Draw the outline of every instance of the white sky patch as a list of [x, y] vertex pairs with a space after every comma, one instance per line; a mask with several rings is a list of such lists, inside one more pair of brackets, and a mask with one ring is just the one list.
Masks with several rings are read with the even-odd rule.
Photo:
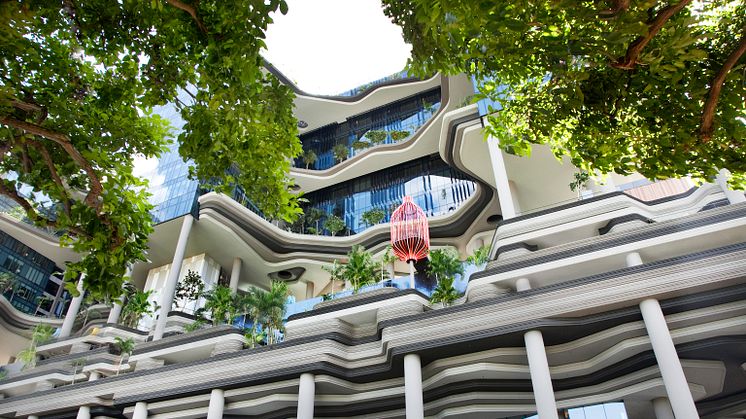
[[315, 94], [336, 94], [401, 71], [410, 55], [411, 46], [404, 43], [401, 29], [390, 21], [383, 13], [380, 0], [287, 0], [289, 11], [287, 15], [276, 13], [273, 17], [274, 23], [268, 27], [266, 43], [268, 48], [262, 55], [305, 92]]

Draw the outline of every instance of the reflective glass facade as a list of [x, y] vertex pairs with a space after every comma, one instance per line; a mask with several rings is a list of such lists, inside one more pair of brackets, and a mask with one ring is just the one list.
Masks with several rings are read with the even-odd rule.
[[[464, 173], [447, 165], [435, 154], [382, 170], [345, 182], [303, 195], [310, 202], [305, 208], [318, 208], [326, 214], [333, 214], [343, 218], [348, 230], [338, 234], [353, 234], [361, 231], [368, 227], [362, 221], [362, 214], [373, 208], [383, 209], [386, 214], [384, 221], [388, 220], [392, 211], [401, 203], [403, 196], [408, 195], [431, 217], [454, 211], [476, 191], [476, 183]], [[323, 217], [318, 225], [323, 225]]]
[[3, 292], [4, 296], [20, 311], [31, 314], [60, 316], [63, 311], [65, 301], [70, 297], [61, 285], [60, 274], [61, 270], [53, 262], [7, 234], [0, 232], [0, 273], [11, 274], [12, 282]]
[[[309, 169], [322, 170], [332, 167], [340, 161], [333, 153], [334, 146], [341, 144], [347, 147], [347, 157], [351, 157], [365, 150], [355, 145], [363, 145], [374, 146], [366, 134], [372, 131], [384, 131], [388, 133], [382, 144], [388, 144], [404, 140], [413, 134], [433, 116], [440, 106], [441, 91], [439, 87], [430, 90], [347, 119], [343, 124], [331, 124], [300, 136], [304, 151], [311, 150], [315, 153], [317, 158], [314, 164], [308, 167]], [[296, 167], [306, 168], [306, 164], [301, 156], [295, 160]], [[398, 138], [392, 138], [392, 132], [397, 132]]]
[[143, 165], [144, 169], [139, 175], [149, 180], [149, 192], [153, 195], [148, 199], [155, 207], [151, 212], [155, 223], [161, 223], [181, 216], [191, 212], [198, 194], [198, 181], [188, 179], [188, 164], [183, 161], [178, 153], [176, 145], [172, 145], [170, 149], [158, 159], [154, 159]]
[[[151, 212], [154, 223], [161, 223], [184, 215], [192, 211], [198, 195], [199, 182], [195, 180], [190, 180], [188, 176], [189, 164], [183, 161], [178, 152], [178, 145], [174, 143], [170, 146], [168, 151], [162, 154], [159, 159], [140, 160], [136, 163], [137, 175], [149, 180], [149, 192], [153, 195], [148, 199], [155, 207]], [[177, 109], [172, 104], [155, 108], [156, 113], [169, 120], [174, 128], [173, 136], [177, 136], [184, 124]], [[186, 103], [190, 100], [185, 93], [181, 93], [179, 99]]]

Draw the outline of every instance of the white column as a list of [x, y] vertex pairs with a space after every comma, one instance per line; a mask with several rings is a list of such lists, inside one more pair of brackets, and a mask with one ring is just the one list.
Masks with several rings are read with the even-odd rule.
[[220, 389], [213, 389], [211, 393], [210, 398], [208, 410], [207, 419], [222, 419], [223, 415], [224, 405], [224, 390]]
[[70, 336], [73, 326], [81, 305], [84, 295], [83, 283], [84, 275], [81, 275], [76, 287], [79, 293], [78, 297], [73, 297], [66, 313], [61, 329], [59, 337], [64, 338]]
[[656, 419], [675, 419], [671, 406], [667, 398], [663, 397], [664, 398], [657, 398], [652, 401]]
[[313, 281], [309, 281], [306, 283], [306, 287], [305, 298], [309, 299], [314, 297], [315, 290], [315, 286]]
[[424, 416], [424, 409], [422, 389], [422, 382], [421, 363], [419, 355], [415, 354], [408, 354], [404, 356], [405, 403], [406, 419], [422, 419]]
[[730, 172], [726, 169], [721, 169], [716, 177], [716, 183], [721, 187], [729, 202], [731, 204], [746, 202], [746, 195], [744, 195], [744, 191], [737, 191], [729, 189], [727, 182], [730, 177]]
[[89, 375], [88, 381], [95, 381], [99, 379], [100, 377], [100, 373], [97, 371], [91, 371]]
[[304, 373], [300, 375], [298, 396], [297, 419], [313, 419], [314, 415], [315, 393], [315, 378], [313, 374], [309, 373]]
[[520, 278], [516, 280], [515, 286], [517, 291], [519, 292], [529, 290], [531, 289], [530, 283], [528, 279], [528, 278], [523, 277], [525, 278]]
[[[537, 330], [532, 330], [524, 333], [524, 339], [537, 412], [540, 419], [558, 419], [557, 409], [545, 347], [542, 333]], [[517, 280], [515, 285], [518, 292], [532, 289], [529, 279], [524, 277]]]
[[190, 231], [193, 224], [193, 216], [187, 213], [184, 218], [170, 270], [165, 285], [161, 291], [160, 306], [158, 318], [153, 336], [153, 340], [158, 340], [162, 338], [164, 333], [168, 314], [172, 307], [175, 289], [179, 278], [180, 271], [184, 257]]
[[[107, 323], [112, 324], [117, 324], [119, 320], [121, 314], [123, 301], [125, 297], [122, 295], [114, 301], [112, 307], [110, 311], [107, 319]], [[125, 276], [130, 278], [132, 274], [132, 268], [129, 264], [126, 269]], [[124, 283], [126, 284], [130, 282], [129, 281]]]
[[557, 408], [552, 385], [550, 372], [544, 345], [543, 337], [540, 331], [536, 330], [532, 330], [524, 334], [527, 356], [537, 412], [540, 419], [558, 419]]
[[626, 259], [627, 268], [628, 267], [636, 266], [641, 264], [642, 266], [643, 262], [639, 253], [635, 252], [630, 252], [632, 253], [627, 254], [625, 259]]
[[414, 261], [408, 261], [408, 262], [410, 270], [410, 288], [412, 289], [416, 289], [415, 276], [416, 271], [415, 270]]
[[148, 413], [147, 404], [144, 402], [137, 402], [135, 406], [133, 414], [132, 419], [147, 419], [148, 417]]
[[30, 415], [26, 418], [29, 419], [38, 419], [40, 418], [36, 415]]
[[88, 406], [81, 406], [78, 411], [77, 417], [75, 418], [80, 419], [89, 419], [91, 418], [90, 413], [90, 407]]
[[490, 136], [487, 141], [490, 158], [500, 206], [503, 219], [515, 218], [517, 212], [515, 208], [502, 152], [499, 147], [499, 142], [497, 138]]
[[107, 320], [107, 324], [117, 324], [122, 310], [122, 302], [121, 297], [115, 301], [110, 310]]
[[697, 410], [673, 342], [662, 310], [658, 301], [654, 299], [648, 299], [640, 302], [640, 308], [645, 325], [671, 405], [677, 419], [693, 419], [699, 417]]
[[235, 257], [233, 262], [231, 274], [230, 279], [229, 286], [233, 294], [237, 293], [241, 267], [242, 265], [242, 261], [239, 257]]

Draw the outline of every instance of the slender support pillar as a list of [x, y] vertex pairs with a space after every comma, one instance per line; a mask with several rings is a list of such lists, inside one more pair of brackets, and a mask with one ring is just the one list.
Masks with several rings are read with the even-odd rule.
[[628, 267], [636, 266], [644, 264], [639, 253], [635, 252], [632, 252], [626, 255], [626, 261], [627, 267]]
[[107, 324], [117, 324], [122, 310], [122, 305], [123, 303], [121, 297], [115, 301], [112, 306], [107, 319]]
[[162, 338], [165, 330], [168, 313], [172, 307], [175, 289], [179, 278], [180, 271], [192, 225], [194, 220], [191, 214], [186, 214], [184, 218], [170, 270], [165, 285], [161, 291], [160, 302], [160, 307], [155, 329], [153, 336], [153, 340], [158, 340]]
[[499, 142], [497, 138], [490, 136], [487, 141], [490, 158], [500, 206], [503, 219], [507, 219], [514, 218], [517, 214], [514, 204], [504, 160], [502, 153], [499, 147]]
[[223, 415], [224, 407], [224, 390], [220, 389], [213, 389], [211, 393], [210, 398], [208, 409], [207, 419], [222, 419]]
[[314, 282], [310, 281], [309, 280], [306, 284], [306, 288], [305, 297], [307, 299], [314, 298], [315, 288]]
[[[532, 330], [524, 333], [524, 339], [537, 412], [540, 419], [558, 419], [557, 409], [545, 347], [541, 331], [536, 330]], [[528, 278], [519, 278], [516, 282], [516, 290], [520, 292], [530, 290], [531, 286], [530, 282]]]
[[730, 172], [726, 169], [721, 169], [716, 177], [717, 184], [721, 187], [727, 198], [730, 204], [734, 204], [744, 202], [746, 202], [746, 195], [744, 195], [744, 191], [737, 191], [729, 189], [727, 182], [730, 177]]
[[[121, 314], [124, 296], [122, 296], [115, 300], [110, 311], [107, 319], [107, 323], [112, 324], [117, 324], [119, 320]], [[131, 277], [132, 273], [132, 269], [131, 265], [128, 265], [126, 270], [125, 277]], [[126, 285], [129, 282], [125, 282]]]
[[424, 409], [422, 384], [421, 361], [419, 355], [415, 354], [407, 354], [404, 358], [405, 401], [406, 419], [422, 419], [424, 416]]
[[59, 337], [64, 338], [70, 336], [84, 296], [83, 281], [85, 276], [81, 275], [76, 287], [79, 293], [78, 297], [73, 297], [64, 318]]
[[148, 413], [147, 404], [144, 402], [137, 402], [135, 406], [133, 414], [132, 419], [147, 419], [148, 417]]
[[524, 334], [524, 338], [534, 396], [538, 415], [540, 419], [558, 419], [557, 410], [545, 348], [542, 333], [537, 330], [531, 330]]
[[238, 289], [238, 285], [240, 277], [240, 273], [242, 264], [242, 260], [238, 257], [235, 257], [233, 261], [232, 269], [231, 273], [229, 286], [231, 290], [235, 295]]
[[389, 279], [394, 279], [395, 277], [395, 262], [392, 262], [387, 265], [386, 270], [387, 270]]
[[297, 415], [297, 419], [313, 419], [314, 415], [315, 393], [315, 376], [310, 373], [304, 373], [300, 375], [299, 385]]
[[95, 381], [99, 379], [100, 377], [100, 373], [97, 371], [91, 371], [89, 375], [88, 381]]
[[663, 397], [664, 398], [657, 398], [652, 401], [656, 419], [675, 419], [671, 406], [667, 398]]
[[36, 415], [30, 415], [26, 418], [29, 419], [38, 419], [40, 418]]
[[518, 292], [529, 290], [531, 289], [530, 283], [528, 279], [529, 278], [520, 278], [516, 280], [516, 284], [515, 285]]
[[410, 288], [412, 289], [416, 289], [415, 276], [416, 271], [415, 270], [414, 261], [410, 260], [408, 263], [410, 270]]
[[699, 417], [697, 410], [673, 342], [662, 310], [658, 301], [654, 299], [648, 299], [640, 302], [640, 308], [647, 332], [651, 342], [671, 406], [677, 419], [694, 419]]
[[88, 406], [81, 406], [78, 411], [78, 413], [76, 419], [89, 419], [91, 418], [90, 411], [90, 407]]

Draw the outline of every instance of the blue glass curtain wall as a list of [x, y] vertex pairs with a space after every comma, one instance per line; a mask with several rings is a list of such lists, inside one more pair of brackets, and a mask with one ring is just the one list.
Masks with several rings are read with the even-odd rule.
[[[347, 119], [344, 123], [325, 126], [314, 131], [300, 136], [304, 152], [311, 150], [316, 154], [316, 160], [308, 169], [323, 170], [329, 168], [340, 162], [333, 149], [336, 145], [341, 144], [347, 148], [347, 158], [351, 157], [376, 144], [369, 136], [370, 131], [386, 131], [386, 137], [381, 144], [388, 144], [404, 140], [413, 134], [433, 116], [440, 106], [441, 91], [439, 87]], [[303, 169], [307, 166], [302, 155], [295, 160], [295, 166]]]
[[[310, 207], [319, 209], [325, 214], [333, 214], [342, 218], [345, 222], [347, 230], [340, 234], [354, 234], [370, 227], [361, 220], [365, 212], [374, 208], [381, 209], [386, 213], [383, 222], [388, 221], [391, 213], [400, 204], [404, 195], [412, 196], [415, 203], [420, 206], [429, 217], [441, 215], [454, 211], [476, 191], [476, 183], [464, 173], [448, 165], [435, 154], [382, 170], [320, 190], [308, 193], [303, 196], [310, 201], [305, 210], [308, 215]], [[322, 217], [317, 225], [322, 226], [326, 217]], [[298, 232], [299, 226], [294, 229]]]
[[0, 231], [0, 273], [10, 275], [11, 281], [2, 292], [14, 307], [25, 313], [36, 314], [38, 308], [44, 314], [49, 311], [54, 303], [55, 297], [60, 301], [55, 305], [59, 308], [53, 314], [58, 316], [64, 300], [67, 296], [67, 292], [61, 289], [59, 278], [53, 281], [50, 277], [54, 274], [60, 272], [55, 263], [7, 234]]

